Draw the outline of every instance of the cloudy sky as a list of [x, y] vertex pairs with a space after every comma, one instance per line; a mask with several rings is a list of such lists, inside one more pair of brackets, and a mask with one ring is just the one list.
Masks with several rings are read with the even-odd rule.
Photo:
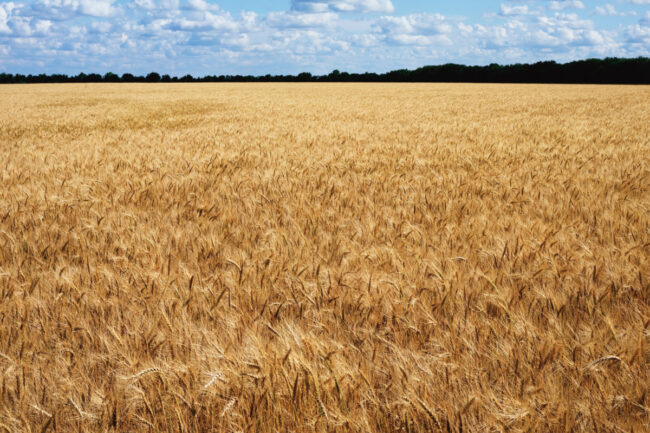
[[27, 73], [130, 72], [142, 74], [154, 71], [178, 75], [296, 73], [303, 71], [321, 74], [336, 68], [352, 72], [372, 71], [377, 72], [451, 62], [474, 64], [530, 62], [549, 59], [563, 61], [593, 57], [618, 56], [625, 57], [650, 56], [650, 0], [526, 0], [504, 1], [483, 0], [453, 1], [412, 0], [14, 0], [0, 0], [0, 72]]

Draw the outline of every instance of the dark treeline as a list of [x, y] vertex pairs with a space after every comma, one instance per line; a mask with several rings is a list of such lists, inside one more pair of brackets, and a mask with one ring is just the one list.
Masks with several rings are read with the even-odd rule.
[[268, 75], [261, 76], [243, 75], [210, 75], [199, 77], [188, 75], [178, 77], [152, 72], [145, 76], [139, 76], [127, 73], [120, 76], [110, 72], [103, 75], [93, 73], [89, 74], [82, 73], [72, 76], [61, 74], [52, 74], [28, 75], [0, 73], [0, 83], [83, 83], [106, 82], [288, 82], [483, 82], [506, 83], [583, 83], [606, 84], [650, 84], [650, 57], [591, 59], [571, 62], [563, 64], [550, 61], [527, 64], [472, 66], [453, 64], [423, 67], [413, 70], [402, 69], [380, 74], [374, 73], [349, 73], [336, 70], [326, 75], [313, 75], [306, 72], [296, 75]]

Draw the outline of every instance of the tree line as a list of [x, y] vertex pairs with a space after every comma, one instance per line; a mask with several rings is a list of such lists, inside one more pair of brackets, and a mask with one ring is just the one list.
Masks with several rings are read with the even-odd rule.
[[335, 70], [325, 75], [316, 75], [306, 72], [295, 75], [208, 75], [201, 77], [186, 75], [180, 77], [154, 72], [142, 76], [125, 73], [120, 76], [111, 72], [101, 75], [96, 73], [72, 75], [58, 74], [45, 74], [31, 75], [0, 73], [0, 83], [44, 83], [149, 82], [153, 83], [182, 82], [476, 82], [499, 83], [537, 83], [650, 84], [650, 57], [638, 57], [636, 58], [613, 58], [580, 60], [562, 64], [554, 61], [547, 61], [530, 64], [520, 64], [500, 65], [495, 63], [485, 66], [469, 66], [451, 63], [442, 65], [426, 66], [412, 70], [401, 69], [383, 73], [351, 73]]

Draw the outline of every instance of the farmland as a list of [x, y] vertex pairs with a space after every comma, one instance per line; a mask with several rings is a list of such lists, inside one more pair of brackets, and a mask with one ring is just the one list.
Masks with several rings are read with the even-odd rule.
[[622, 86], [431, 84], [67, 84], [0, 86], [0, 432], [209, 432], [346, 432], [649, 431], [650, 420], [650, 86]]

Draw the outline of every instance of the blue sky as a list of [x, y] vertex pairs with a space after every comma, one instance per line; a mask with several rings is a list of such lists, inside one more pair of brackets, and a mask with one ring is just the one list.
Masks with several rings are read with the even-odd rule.
[[130, 72], [142, 74], [155, 71], [177, 75], [295, 73], [305, 71], [320, 74], [336, 69], [354, 72], [373, 71], [377, 72], [451, 62], [473, 64], [532, 62], [540, 60], [566, 61], [591, 57], [619, 56], [624, 57], [650, 56], [650, 0], [524, 0], [502, 1], [328, 0], [13, 0], [0, 0], [0, 72], [27, 73]]

